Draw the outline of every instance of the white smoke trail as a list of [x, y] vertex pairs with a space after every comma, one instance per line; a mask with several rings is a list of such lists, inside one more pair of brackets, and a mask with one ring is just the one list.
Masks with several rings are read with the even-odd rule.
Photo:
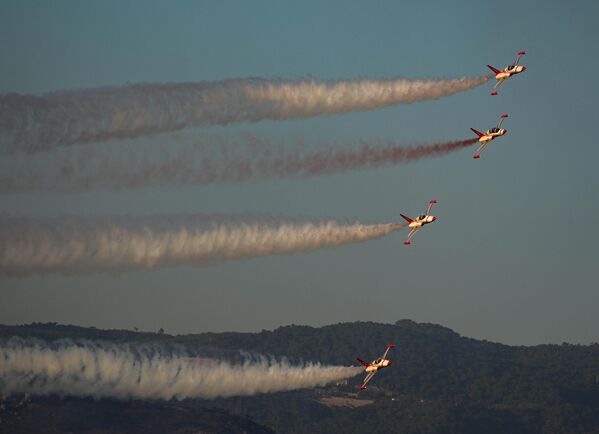
[[319, 82], [312, 79], [291, 81], [256, 79], [243, 79], [209, 82], [173, 84], [144, 84], [58, 92], [41, 96], [21, 95], [15, 93], [0, 95], [0, 150], [7, 152], [33, 152], [78, 143], [93, 142], [119, 138], [132, 138], [194, 126], [223, 125], [235, 122], [256, 122], [266, 119], [278, 120], [304, 118], [327, 114], [340, 114], [352, 111], [365, 111], [398, 104], [406, 104], [443, 97], [474, 88], [488, 81], [489, 75], [446, 80], [410, 80], [404, 79], [332, 81]]
[[108, 397], [122, 399], [132, 398], [159, 399], [213, 398], [268, 393], [320, 386], [346, 379], [360, 373], [362, 369], [358, 367], [324, 366], [318, 363], [309, 363], [294, 366], [286, 361], [276, 361], [263, 358], [238, 364], [225, 361], [192, 357], [186, 354], [167, 352], [156, 346], [137, 347], [125, 344], [96, 343], [84, 341], [75, 342], [64, 340], [49, 344], [36, 340], [25, 340], [13, 338], [0, 345], [0, 395], [23, 394], [48, 395], [52, 394], [100, 398]]
[[68, 217], [50, 218], [0, 217], [0, 275], [15, 276], [57, 272], [69, 274], [90, 272], [147, 269], [184, 264], [200, 265], [209, 262], [260, 256], [279, 255], [341, 245], [378, 238], [403, 228], [403, 223], [366, 225], [359, 223], [344, 224], [333, 220], [317, 222], [281, 221], [236, 221], [217, 216], [191, 215], [185, 216], [107, 217]]

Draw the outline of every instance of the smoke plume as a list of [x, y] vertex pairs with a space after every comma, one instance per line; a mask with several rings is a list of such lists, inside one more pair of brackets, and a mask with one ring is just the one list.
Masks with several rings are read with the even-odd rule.
[[74, 342], [66, 340], [54, 342], [50, 344], [37, 340], [12, 339], [0, 345], [0, 395], [23, 394], [47, 395], [51, 394], [101, 398], [108, 397], [122, 399], [132, 398], [159, 399], [213, 398], [276, 392], [321, 386], [346, 379], [360, 373], [362, 369], [358, 367], [324, 366], [318, 363], [309, 363], [294, 366], [284, 360], [278, 361], [262, 358], [238, 364], [218, 360], [193, 357], [181, 352], [168, 352], [157, 346], [140, 346], [82, 341]]
[[365, 111], [398, 104], [406, 104], [443, 97], [474, 88], [488, 81], [489, 75], [446, 80], [408, 80], [404, 79], [333, 81], [317, 81], [310, 79], [291, 81], [257, 79], [239, 79], [214, 82], [171, 84], [144, 84], [55, 92], [41, 96], [23, 95], [13, 93], [0, 95], [0, 150], [7, 152], [34, 152], [77, 143], [95, 142], [118, 138], [132, 138], [194, 126], [225, 125], [234, 122], [256, 122], [266, 119], [278, 120], [304, 118], [327, 114], [340, 114], [352, 111]]
[[237, 146], [224, 143], [212, 147], [200, 144], [176, 147], [174, 151], [171, 147], [161, 147], [157, 153], [160, 157], [150, 158], [151, 153], [129, 148], [129, 152], [119, 152], [117, 158], [112, 154], [88, 148], [82, 153], [76, 153], [72, 150], [62, 151], [49, 162], [44, 157], [44, 164], [34, 166], [29, 160], [23, 163], [11, 162], [7, 159], [0, 166], [0, 193], [9, 193], [50, 190], [77, 192], [99, 189], [119, 190], [144, 187], [176, 185], [239, 182], [254, 180], [317, 176], [400, 164], [425, 158], [445, 155], [476, 143], [477, 138], [465, 140], [413, 146], [406, 146], [389, 141], [375, 140], [359, 142], [356, 146], [324, 145], [315, 150], [311, 150], [301, 143], [290, 147], [271, 143], [265, 140], [252, 137], [246, 146]]
[[341, 223], [334, 220], [316, 222], [312, 221], [287, 221], [244, 218], [237, 220], [220, 216], [190, 215], [185, 216], [105, 217], [66, 217], [50, 218], [0, 217], [0, 275], [11, 276], [24, 276], [39, 273], [51, 273], [56, 272], [68, 274], [92, 272], [148, 269], [185, 264], [198, 265], [210, 262], [261, 256], [280, 255], [331, 247], [378, 238], [401, 229], [404, 225], [400, 223], [382, 224]]

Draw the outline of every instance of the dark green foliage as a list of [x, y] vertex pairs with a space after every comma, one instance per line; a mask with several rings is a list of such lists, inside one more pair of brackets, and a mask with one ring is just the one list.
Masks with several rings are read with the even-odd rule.
[[75, 339], [102, 340], [116, 342], [126, 342], [135, 341], [139, 342], [148, 341], [156, 341], [169, 338], [169, 335], [159, 334], [147, 332], [139, 332], [127, 330], [104, 330], [93, 327], [82, 327], [70, 325], [63, 325], [55, 323], [33, 323], [27, 325], [11, 326], [0, 325], [0, 338], [8, 338], [13, 336], [24, 337], [33, 337], [46, 340], [55, 340], [68, 338]]
[[203, 408], [182, 403], [170, 402], [119, 401], [107, 399], [98, 400], [75, 398], [60, 399], [55, 397], [45, 398], [35, 398], [21, 400], [9, 399], [4, 402], [0, 414], [0, 434], [80, 433], [97, 434], [163, 434], [167, 433], [188, 434], [206, 433], [217, 434], [272, 434], [273, 431], [244, 418], [233, 415], [223, 410]]

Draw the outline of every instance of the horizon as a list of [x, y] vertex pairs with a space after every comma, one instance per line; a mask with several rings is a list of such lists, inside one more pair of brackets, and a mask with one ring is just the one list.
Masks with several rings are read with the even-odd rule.
[[277, 330], [289, 327], [319, 329], [344, 325], [365, 325], [369, 324], [404, 327], [398, 323], [406, 321], [416, 326], [432, 326], [447, 330], [456, 334], [459, 338], [470, 339], [481, 342], [512, 347], [525, 347], [575, 345], [578, 346], [594, 346], [599, 345], [599, 341], [592, 341], [585, 344], [566, 342], [559, 343], [555, 342], [522, 345], [518, 344], [508, 344], [483, 338], [478, 338], [461, 334], [455, 330], [442, 324], [427, 322], [418, 322], [408, 318], [403, 318], [392, 322], [380, 322], [369, 320], [360, 320], [325, 324], [316, 326], [307, 324], [283, 324], [270, 329], [266, 329], [250, 331], [225, 330], [216, 332], [208, 330], [199, 332], [191, 332], [172, 334], [166, 329], [162, 328], [155, 330], [145, 330], [134, 327], [133, 329], [115, 328], [101, 328], [93, 326], [83, 326], [75, 324], [71, 324], [52, 322], [35, 322], [24, 324], [4, 324], [0, 323], [0, 327], [28, 327], [39, 326], [62, 327], [74, 327], [84, 329], [91, 329], [109, 332], [126, 332], [142, 334], [150, 334], [171, 337], [179, 337], [209, 334], [258, 334], [266, 332], [276, 332]]

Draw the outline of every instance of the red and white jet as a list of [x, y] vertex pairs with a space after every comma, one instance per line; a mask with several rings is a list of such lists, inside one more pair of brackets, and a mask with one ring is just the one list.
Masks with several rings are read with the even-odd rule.
[[497, 126], [486, 131], [486, 133], [482, 133], [474, 128], [469, 128], [479, 137], [478, 141], [480, 145], [476, 151], [472, 158], [476, 159], [480, 158], [480, 154], [486, 146], [489, 143], [496, 138], [502, 136], [507, 133], [507, 129], [500, 128], [505, 118], [507, 118], [508, 114], [501, 115]]
[[391, 365], [391, 361], [386, 358], [388, 351], [396, 345], [392, 344], [388, 344], [385, 352], [381, 358], [375, 360], [370, 363], [366, 362], [358, 357], [357, 360], [365, 367], [365, 371], [367, 374], [360, 388], [362, 390], [366, 389], [366, 385], [370, 380], [379, 370], [387, 367]]
[[497, 95], [499, 89], [509, 78], [526, 70], [526, 67], [517, 64], [521, 57], [526, 54], [524, 51], [520, 51], [517, 56], [515, 60], [514, 64], [506, 67], [501, 71], [497, 69], [490, 65], [486, 65], [495, 75], [497, 82], [494, 87], [491, 95]]
[[436, 217], [429, 214], [433, 205], [437, 203], [437, 200], [430, 200], [426, 213], [417, 217], [416, 219], [412, 219], [402, 214], [399, 215], [408, 222], [408, 227], [411, 229], [405, 242], [404, 240], [404, 245], [411, 245], [411, 239], [423, 226], [431, 223], [435, 221]]

